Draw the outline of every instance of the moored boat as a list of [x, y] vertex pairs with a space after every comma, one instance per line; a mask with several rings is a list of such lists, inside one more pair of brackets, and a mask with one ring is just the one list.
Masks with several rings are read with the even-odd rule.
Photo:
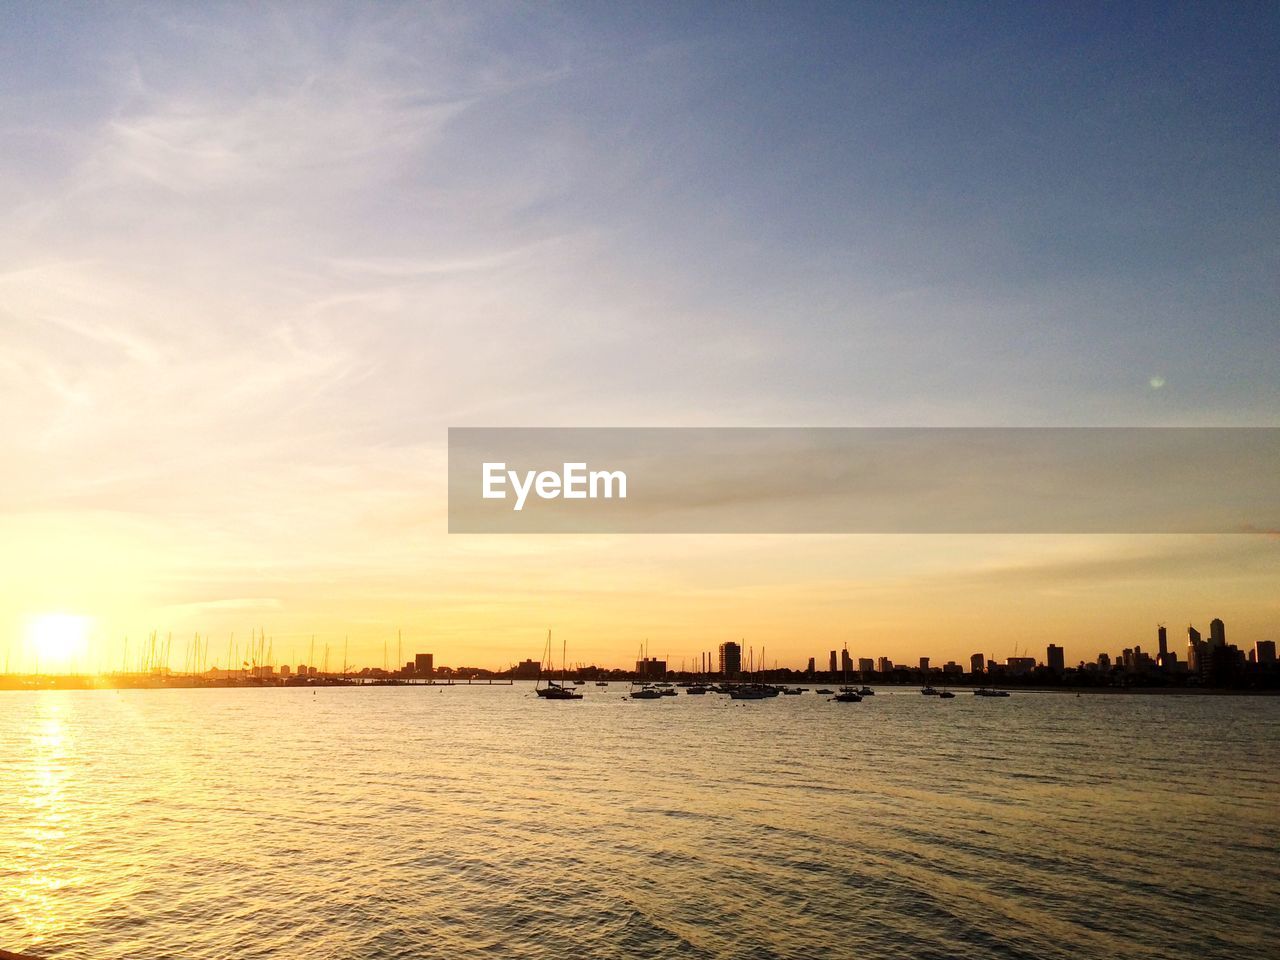
[[[563, 665], [564, 661], [562, 655], [562, 676], [558, 682], [548, 677], [545, 688], [542, 684], [541, 674], [535, 686], [535, 694], [540, 698], [546, 700], [583, 700], [583, 695], [574, 689], [564, 675]], [[548, 675], [552, 672], [551, 631], [548, 630], [545, 654]]]

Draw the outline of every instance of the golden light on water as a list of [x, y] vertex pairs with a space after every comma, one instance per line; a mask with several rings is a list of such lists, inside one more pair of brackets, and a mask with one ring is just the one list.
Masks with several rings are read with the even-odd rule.
[[48, 613], [30, 617], [25, 628], [25, 636], [28, 649], [43, 670], [66, 669], [84, 661], [87, 651], [92, 622], [91, 617], [65, 613]]

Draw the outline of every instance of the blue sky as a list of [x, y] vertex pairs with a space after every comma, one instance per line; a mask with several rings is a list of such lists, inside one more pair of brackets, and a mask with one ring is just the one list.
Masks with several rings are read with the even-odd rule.
[[0, 19], [0, 421], [14, 464], [0, 484], [28, 539], [47, 537], [41, 524], [143, 523], [97, 539], [131, 551], [216, 528], [224, 542], [178, 564], [194, 595], [227, 599], [210, 571], [255, 562], [293, 570], [287, 536], [302, 527], [367, 573], [444, 563], [454, 546], [401, 554], [390, 531], [440, 522], [446, 425], [794, 425], [1275, 424], [1280, 403], [1277, 247], [1278, 14], [1274, 5], [846, 4], [298, 5], [7, 5]]

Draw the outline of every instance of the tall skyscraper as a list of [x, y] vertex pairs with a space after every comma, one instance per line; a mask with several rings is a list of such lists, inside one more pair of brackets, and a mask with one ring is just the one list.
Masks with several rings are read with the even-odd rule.
[[723, 643], [719, 646], [719, 670], [722, 677], [726, 679], [731, 679], [741, 672], [741, 648], [738, 643], [730, 641]]
[[1200, 632], [1195, 627], [1188, 625], [1188, 642], [1187, 657], [1189, 669], [1193, 674], [1201, 671], [1206, 660], [1203, 649], [1205, 645], [1202, 640]]
[[1047, 648], [1046, 662], [1049, 669], [1058, 673], [1062, 673], [1065, 669], [1065, 657], [1064, 648], [1050, 643]]
[[837, 651], [831, 650], [829, 656], [829, 672], [833, 674], [839, 671], [838, 670]]
[[1158, 653], [1161, 658], [1168, 654], [1167, 639], [1167, 631], [1165, 625], [1158, 625]]
[[808, 660], [807, 669], [807, 673], [811, 674], [815, 673], [816, 669], [816, 663], [815, 658], [811, 657]]
[[1256, 641], [1255, 648], [1255, 658], [1258, 665], [1272, 665], [1276, 663], [1276, 645], [1275, 641], [1265, 640]]
[[980, 653], [976, 653], [970, 656], [971, 669], [971, 673], [976, 674], [980, 674], [985, 672], [985, 656]]
[[1225, 646], [1225, 625], [1221, 619], [1215, 618], [1210, 622], [1210, 644], [1215, 647], [1221, 647]]
[[841, 650], [841, 671], [850, 672], [853, 670], [853, 664], [852, 659], [847, 649]]

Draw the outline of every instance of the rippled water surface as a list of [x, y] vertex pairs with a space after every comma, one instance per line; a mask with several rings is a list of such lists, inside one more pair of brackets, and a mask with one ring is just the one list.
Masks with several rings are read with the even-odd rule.
[[717, 957], [1263, 957], [1280, 938], [1280, 700], [1259, 698], [1018, 694], [1006, 700], [926, 698], [906, 688], [843, 706], [813, 694], [739, 703], [714, 695], [632, 703], [618, 683], [569, 704], [537, 701], [528, 687], [0, 692], [0, 948], [71, 960], [110, 958]]

